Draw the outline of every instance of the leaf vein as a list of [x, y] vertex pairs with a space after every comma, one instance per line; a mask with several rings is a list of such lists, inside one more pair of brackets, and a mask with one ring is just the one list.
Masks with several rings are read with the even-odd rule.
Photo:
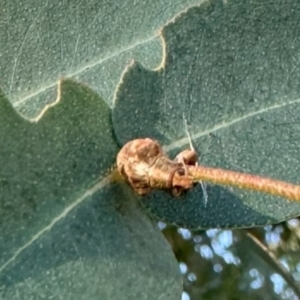
[[[241, 117], [237, 118], [234, 119], [228, 122], [223, 122], [209, 129], [196, 133], [193, 134], [193, 139], [197, 139], [216, 131], [224, 129], [235, 124], [243, 121], [252, 117], [257, 116], [261, 114], [266, 113], [272, 110], [279, 109], [286, 106], [291, 105], [298, 103], [300, 103], [300, 99], [295, 99], [297, 100], [294, 100], [278, 104], [275, 104], [271, 106], [252, 112], [249, 113]], [[183, 138], [163, 147], [165, 151], [169, 152], [175, 149], [183, 146], [190, 143], [188, 137], [185, 137]]]
[[47, 231], [51, 230], [54, 225], [68, 215], [69, 212], [75, 208], [81, 203], [88, 197], [92, 195], [97, 191], [106, 186], [110, 181], [110, 175], [108, 175], [90, 189], [88, 190], [71, 204], [67, 207], [45, 227], [42, 229], [37, 233], [25, 244], [16, 250], [14, 254], [0, 267], [0, 273], [4, 271], [8, 265], [12, 262], [26, 249], [30, 246], [37, 240]]
[[[158, 37], [158, 34], [150, 37], [146, 39], [135, 42], [137, 43], [132, 44], [125, 48], [122, 48], [120, 51], [114, 52], [106, 57], [90, 64], [88, 64], [72, 73], [67, 74], [63, 77], [67, 78], [70, 78], [75, 76], [87, 70], [103, 63], [113, 58], [131, 50], [139, 46], [140, 45], [150, 42]], [[58, 83], [56, 82], [44, 86], [28, 95], [23, 97], [19, 100], [14, 103], [14, 107], [17, 107], [24, 104], [26, 102], [39, 94], [44, 92], [48, 89], [52, 88]]]

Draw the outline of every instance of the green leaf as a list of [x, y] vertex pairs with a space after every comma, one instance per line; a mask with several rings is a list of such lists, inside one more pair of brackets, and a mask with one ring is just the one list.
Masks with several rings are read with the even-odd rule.
[[111, 104], [115, 88], [119, 80], [124, 67], [133, 57], [140, 60], [149, 67], [154, 67], [158, 65], [161, 59], [161, 45], [157, 31], [167, 20], [189, 5], [198, 3], [198, 0], [175, 0], [171, 2], [158, 0], [152, 1], [131, 1], [95, 0], [84, 2], [79, 0], [67, 1], [54, 0], [37, 2], [33, 0], [28, 0], [21, 2], [4, 0], [1, 4], [0, 19], [0, 40], [1, 48], [0, 57], [1, 87], [4, 93], [19, 111], [29, 117], [36, 116], [47, 103], [51, 103], [56, 96], [57, 82], [61, 77], [71, 77], [77, 80], [85, 82], [102, 96], [108, 104]]
[[48, 299], [52, 298], [75, 299], [115, 299], [133, 299], [138, 294], [140, 299], [158, 299], [164, 295], [166, 299], [174, 299], [174, 295], [181, 293], [180, 275], [178, 271], [178, 266], [169, 246], [157, 228], [139, 211], [132, 194], [122, 186], [110, 184], [109, 175], [118, 150], [112, 131], [111, 110], [98, 95], [83, 85], [67, 80], [59, 84], [57, 103], [51, 109], [46, 108], [39, 118], [31, 122], [20, 117], [1, 92], [0, 97], [0, 195], [0, 299]]
[[[200, 152], [200, 164], [262, 175], [295, 183], [299, 183], [300, 165], [299, 153], [300, 143], [299, 116], [300, 112], [300, 87], [298, 77], [300, 70], [299, 40], [300, 2], [290, 0], [270, 2], [266, 0], [229, 1], [211, 0], [189, 9], [163, 28], [161, 35], [165, 42], [165, 56], [161, 68], [154, 71], [143, 68], [139, 63], [133, 63], [124, 75], [117, 94], [113, 115], [114, 128], [118, 139], [121, 144], [138, 137], [149, 137], [157, 139], [164, 145], [169, 154], [174, 155], [183, 148], [190, 148], [185, 125], [186, 120], [196, 149]], [[200, 186], [180, 199], [174, 199], [162, 192], [156, 192], [142, 200], [143, 205], [159, 218], [171, 223], [191, 228], [232, 227], [245, 227], [279, 222], [300, 214], [300, 204], [277, 197], [241, 190], [208, 185], [208, 202], [206, 206]]]

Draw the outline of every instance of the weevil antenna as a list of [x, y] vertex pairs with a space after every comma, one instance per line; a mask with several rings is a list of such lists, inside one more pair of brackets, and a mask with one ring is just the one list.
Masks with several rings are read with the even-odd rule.
[[[190, 149], [195, 152], [196, 152], [192, 142], [191, 134], [189, 132], [188, 127], [187, 120], [184, 114], [183, 115], [183, 119], [185, 126], [187, 136], [189, 141]], [[199, 181], [200, 184], [202, 189], [204, 201], [205, 207], [207, 206], [208, 199], [207, 188], [206, 190], [207, 186], [206, 183], [202, 181]], [[198, 166], [198, 163], [196, 163], [196, 166]]]

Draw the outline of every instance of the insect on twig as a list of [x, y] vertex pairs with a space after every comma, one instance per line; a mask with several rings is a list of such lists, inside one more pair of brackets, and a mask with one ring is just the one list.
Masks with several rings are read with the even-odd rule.
[[195, 183], [201, 181], [205, 181], [221, 185], [229, 186], [261, 192], [286, 198], [295, 201], [300, 201], [300, 186], [286, 182], [250, 174], [231, 171], [223, 169], [206, 167], [201, 165], [197, 165], [197, 154], [191, 149], [181, 151], [173, 161], [164, 153], [162, 148], [158, 142], [149, 138], [133, 140], [124, 145], [117, 156], [117, 167], [120, 174], [131, 186], [139, 195], [145, 195], [156, 189], [169, 191], [173, 197], [179, 196], [184, 192], [193, 188]]

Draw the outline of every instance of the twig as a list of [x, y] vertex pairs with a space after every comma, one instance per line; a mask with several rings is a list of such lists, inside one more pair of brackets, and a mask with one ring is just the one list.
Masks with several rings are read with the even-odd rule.
[[133, 188], [139, 195], [145, 195], [154, 189], [160, 189], [169, 191], [175, 197], [180, 195], [185, 191], [191, 189], [199, 181], [206, 181], [221, 185], [233, 186], [238, 188], [252, 190], [286, 198], [295, 201], [300, 201], [300, 186], [291, 184], [286, 182], [244, 173], [215, 168], [211, 168], [197, 165], [197, 155], [195, 151], [191, 150], [185, 150], [179, 153], [176, 158], [172, 160], [166, 156], [158, 142], [148, 138], [144, 139], [137, 139], [129, 142], [119, 151], [117, 158], [117, 165], [119, 172], [122, 176]]
[[250, 174], [231, 171], [222, 169], [205, 167], [203, 166], [198, 166], [197, 168], [193, 167], [189, 167], [188, 171], [190, 176], [191, 176], [196, 180], [203, 180], [222, 185], [233, 186], [242, 189], [252, 190], [286, 198], [290, 200], [300, 201], [300, 186], [291, 184], [287, 182], [276, 180], [269, 178]]

